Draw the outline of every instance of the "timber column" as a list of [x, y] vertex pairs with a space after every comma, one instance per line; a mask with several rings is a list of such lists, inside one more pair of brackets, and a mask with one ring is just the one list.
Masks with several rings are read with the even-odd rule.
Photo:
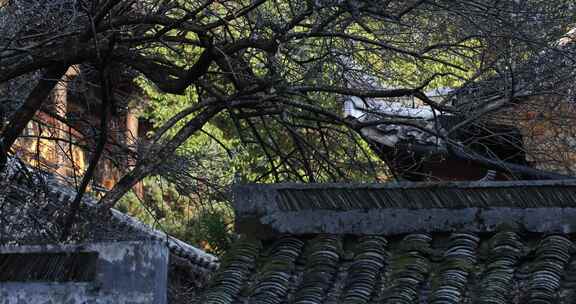
[[[141, 110], [136, 106], [129, 106], [126, 115], [125, 143], [128, 148], [132, 154], [127, 157], [127, 166], [128, 170], [132, 170], [136, 164], [136, 157], [132, 157], [138, 154], [137, 148], [138, 142], [139, 122], [138, 117]], [[144, 193], [142, 181], [133, 186], [134, 193], [141, 199], [144, 197]]]
[[[53, 135], [59, 140], [54, 141], [54, 152], [56, 169], [56, 173], [61, 177], [65, 177], [69, 175], [68, 169], [76, 170], [72, 154], [68, 156], [67, 153], [69, 145], [69, 141], [73, 140], [67, 131], [68, 127], [65, 123], [54, 118], [54, 125], [55, 131]], [[52, 94], [53, 99], [54, 113], [60, 117], [66, 118], [68, 106], [68, 90], [70, 81], [78, 75], [78, 66], [71, 66], [55, 87]]]

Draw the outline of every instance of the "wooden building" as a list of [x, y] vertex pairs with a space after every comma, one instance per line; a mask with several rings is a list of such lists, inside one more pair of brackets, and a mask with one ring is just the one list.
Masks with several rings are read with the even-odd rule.
[[[100, 122], [100, 88], [90, 81], [91, 72], [81, 67], [75, 66], [70, 68], [63, 79], [54, 89], [49, 99], [28, 126], [15, 144], [12, 152], [34, 167], [53, 173], [70, 183], [78, 183], [89, 164], [99, 136]], [[115, 84], [113, 97], [115, 107], [109, 114], [107, 143], [92, 184], [92, 190], [103, 191], [111, 189], [123, 174], [135, 165], [135, 157], [138, 143], [149, 127], [147, 122], [138, 118], [144, 99], [130, 79], [124, 79]], [[142, 185], [135, 188], [138, 195], [142, 195]]]
[[[371, 124], [360, 131], [371, 146], [389, 166], [394, 175], [401, 179], [416, 181], [429, 181], [547, 179], [560, 179], [576, 175], [576, 72], [574, 57], [576, 49], [576, 28], [554, 45], [525, 62], [514, 70], [469, 83], [461, 88], [443, 93], [442, 101], [456, 109], [454, 115], [431, 110], [425, 103], [406, 105], [403, 101], [374, 99], [361, 101], [356, 97], [347, 97], [344, 116]], [[375, 121], [390, 116], [403, 118], [411, 123], [403, 124], [386, 124], [374, 125]], [[439, 97], [429, 95], [430, 99]]]

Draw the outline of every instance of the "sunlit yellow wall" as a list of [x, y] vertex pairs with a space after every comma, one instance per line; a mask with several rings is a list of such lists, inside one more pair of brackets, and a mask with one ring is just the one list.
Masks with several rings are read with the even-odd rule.
[[64, 139], [57, 136], [63, 134], [55, 128], [43, 122], [32, 121], [25, 130], [22, 135], [16, 142], [13, 148], [13, 152], [18, 155], [31, 166], [49, 172], [62, 174], [68, 177], [81, 174], [86, 169], [85, 152], [78, 144], [80, 140], [74, 136], [66, 136]]
[[554, 97], [534, 97], [522, 102], [513, 109], [497, 115], [496, 120], [501, 123], [517, 127], [522, 134], [527, 161], [536, 168], [543, 170], [572, 175], [576, 173], [576, 105]]

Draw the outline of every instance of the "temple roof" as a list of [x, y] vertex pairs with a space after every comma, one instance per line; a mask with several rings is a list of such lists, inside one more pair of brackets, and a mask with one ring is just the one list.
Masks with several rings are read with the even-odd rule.
[[480, 108], [484, 109], [497, 108], [504, 101], [508, 102], [512, 99], [523, 99], [538, 96], [554, 96], [564, 101], [575, 102], [576, 94], [574, 83], [576, 76], [576, 28], [573, 28], [558, 40], [524, 62], [512, 67], [501, 67], [499, 72], [485, 79], [468, 83], [460, 88], [453, 90], [447, 97], [461, 112], [476, 111]]
[[[436, 110], [421, 101], [418, 106], [404, 98], [360, 98], [356, 96], [345, 97], [344, 116], [354, 118], [362, 123], [371, 122], [360, 131], [367, 138], [383, 146], [393, 148], [399, 143], [404, 142], [424, 147], [432, 147], [440, 151], [446, 151], [446, 144], [442, 138], [454, 127], [469, 118], [501, 107], [505, 104], [510, 105], [511, 101], [539, 96], [555, 97], [564, 101], [576, 101], [576, 87], [574, 86], [576, 54], [576, 28], [569, 31], [561, 38], [523, 62], [513, 67], [500, 67], [497, 72], [486, 73], [485, 79], [476, 79], [458, 88], [440, 88], [427, 92], [426, 96], [442, 105], [452, 106], [458, 115], [453, 115]], [[452, 133], [452, 139], [457, 142], [466, 139], [466, 134], [461, 138]], [[489, 131], [493, 128], [489, 126], [481, 126]], [[352, 83], [361, 88], [363, 83]], [[499, 130], [491, 130], [495, 134], [500, 134]], [[366, 81], [371, 84], [376, 81]], [[383, 123], [375, 124], [378, 120]], [[476, 119], [476, 123], [482, 122]], [[465, 125], [460, 129], [466, 129]]]
[[[299, 185], [295, 184], [237, 186], [235, 190], [235, 206], [239, 230], [245, 235], [226, 256], [210, 287], [198, 299], [198, 303], [571, 303], [576, 296], [576, 257], [573, 223], [575, 183], [570, 181], [532, 181], [528, 182], [441, 183], [407, 183], [378, 185], [360, 184]], [[451, 218], [466, 210], [474, 210], [475, 217], [466, 217], [457, 225]], [[403, 218], [402, 212], [413, 212], [417, 217]], [[444, 214], [440, 218], [434, 212]]]
[[[63, 207], [71, 204], [76, 193], [76, 189], [69, 187], [49, 173], [41, 173], [33, 170], [11, 157], [4, 176], [0, 176], [0, 186], [3, 190], [0, 196], [1, 205], [0, 212], [0, 245], [41, 245], [63, 242], [60, 240], [64, 219], [68, 209]], [[95, 199], [88, 195], [84, 195], [82, 203], [84, 207], [79, 210], [78, 218], [66, 243], [81, 243], [156, 240], [165, 242], [175, 260], [197, 275], [205, 277], [218, 268], [219, 262], [216, 257], [151, 227], [128, 215], [111, 208], [111, 216], [104, 216], [98, 212]]]

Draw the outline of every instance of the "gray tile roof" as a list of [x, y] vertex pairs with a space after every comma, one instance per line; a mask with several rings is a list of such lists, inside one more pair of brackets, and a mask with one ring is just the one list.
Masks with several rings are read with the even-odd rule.
[[[496, 75], [486, 79], [469, 83], [449, 93], [450, 97], [456, 106], [465, 111], [473, 109], [478, 106], [497, 102], [505, 98], [528, 98], [540, 95], [548, 96], [557, 95], [567, 101], [575, 102], [576, 94], [574, 85], [576, 57], [576, 28], [573, 28], [553, 44], [545, 48], [522, 64], [520, 64], [511, 71], [500, 72]], [[514, 96], [509, 96], [512, 91]]]
[[[33, 171], [11, 158], [7, 177], [0, 178], [0, 187], [4, 187], [0, 195], [0, 244], [48, 244], [59, 241], [63, 217], [66, 216], [67, 208], [62, 207], [70, 205], [75, 195], [75, 190], [63, 184], [48, 173], [43, 175]], [[153, 239], [165, 242], [172, 254], [180, 258], [181, 264], [185, 264], [195, 272], [207, 275], [218, 268], [219, 262], [216, 257], [151, 227], [130, 216], [113, 209], [110, 217], [104, 217], [98, 213], [96, 206], [97, 202], [89, 195], [85, 195], [79, 217], [69, 242], [81, 243], [86, 242], [92, 242]], [[24, 176], [22, 172], [28, 172], [30, 176]]]
[[500, 232], [482, 235], [464, 232], [448, 234], [409, 234], [401, 237], [328, 235], [283, 237], [269, 244], [245, 240], [236, 245], [210, 287], [199, 299], [199, 303], [416, 303], [573, 303], [576, 284], [576, 259], [572, 237], [565, 235], [532, 235], [504, 230]]
[[[253, 227], [245, 230], [246, 234], [224, 258], [222, 265], [211, 284], [197, 299], [197, 303], [419, 303], [573, 303], [576, 298], [576, 258], [575, 233], [556, 229], [555, 218], [527, 217], [528, 205], [546, 213], [552, 208], [571, 209], [574, 204], [574, 181], [533, 181], [528, 182], [455, 183], [423, 184], [406, 183], [383, 185], [350, 184], [306, 185], [287, 184], [238, 186], [235, 190], [237, 220]], [[413, 202], [405, 208], [424, 215], [434, 209], [448, 214], [473, 207], [482, 210], [517, 207], [517, 216], [499, 221], [492, 219], [490, 214], [469, 221], [494, 220], [495, 225], [447, 225], [437, 218], [423, 219], [416, 225], [405, 224], [414, 228], [402, 232], [392, 226], [415, 219], [394, 219], [394, 213], [381, 217], [379, 222], [369, 222], [382, 228], [376, 232], [369, 226], [360, 224], [372, 214], [401, 207], [405, 202]], [[331, 219], [337, 233], [325, 232], [327, 225], [313, 217], [305, 218], [303, 212], [312, 214], [326, 212], [333, 212], [323, 220]], [[345, 221], [345, 215], [359, 210], [357, 227]], [[291, 216], [292, 226], [276, 225], [282, 216]], [[298, 204], [282, 204], [288, 192]], [[534, 221], [540, 221], [539, 231], [526, 229]], [[522, 197], [534, 196], [529, 204], [523, 206]], [[267, 224], [272, 233], [261, 233]], [[542, 199], [543, 207], [536, 205]]]

